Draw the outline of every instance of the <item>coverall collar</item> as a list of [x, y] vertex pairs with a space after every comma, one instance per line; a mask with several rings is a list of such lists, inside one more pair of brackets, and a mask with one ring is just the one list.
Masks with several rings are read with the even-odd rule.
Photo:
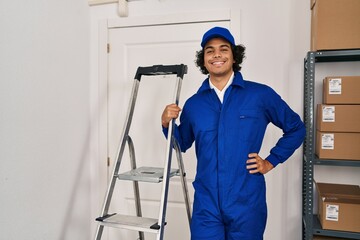
[[[232, 83], [231, 86], [235, 86], [245, 88], [245, 82], [241, 73], [239, 72], [235, 72], [234, 74], [234, 78]], [[206, 78], [199, 89], [198, 92], [199, 93], [209, 90], [211, 90], [211, 88], [209, 82], [209, 78]]]

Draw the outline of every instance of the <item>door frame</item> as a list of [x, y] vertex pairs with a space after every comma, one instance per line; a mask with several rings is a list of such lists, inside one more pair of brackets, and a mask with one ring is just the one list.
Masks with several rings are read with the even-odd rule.
[[[165, 25], [193, 23], [226, 21], [230, 23], [230, 28], [237, 42], [240, 42], [240, 9], [224, 9], [222, 10], [213, 10], [184, 13], [178, 13], [166, 15], [161, 15], [134, 17], [100, 20], [98, 30], [99, 34], [98, 39], [98, 102], [96, 111], [98, 115], [97, 127], [98, 131], [98, 159], [93, 165], [96, 170], [94, 176], [96, 184], [93, 189], [94, 191], [94, 200], [97, 206], [102, 206], [108, 183], [107, 177], [108, 173], [108, 139], [107, 135], [108, 113], [107, 109], [108, 99], [108, 52], [109, 48], [108, 43], [108, 34], [111, 29], [116, 28], [123, 28], [143, 26]], [[100, 209], [94, 210], [100, 212]]]

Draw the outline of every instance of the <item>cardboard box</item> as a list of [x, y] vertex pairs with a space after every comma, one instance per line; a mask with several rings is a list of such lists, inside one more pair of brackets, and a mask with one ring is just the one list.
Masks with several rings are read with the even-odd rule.
[[316, 183], [317, 190], [318, 194], [318, 217], [323, 229], [356, 232], [360, 232], [360, 187], [356, 185], [334, 184], [324, 183]]
[[311, 3], [312, 8], [311, 23], [311, 51], [324, 50], [347, 49], [360, 49], [360, 0], [312, 0]]
[[316, 143], [315, 152], [319, 159], [335, 159], [342, 160], [340, 159], [351, 160], [360, 160], [360, 133], [356, 133], [324, 132], [317, 131], [316, 136]]
[[331, 105], [317, 104], [317, 130], [324, 132], [324, 131], [333, 132], [360, 132], [360, 105]]
[[360, 104], [360, 76], [328, 76], [323, 81], [323, 104]]

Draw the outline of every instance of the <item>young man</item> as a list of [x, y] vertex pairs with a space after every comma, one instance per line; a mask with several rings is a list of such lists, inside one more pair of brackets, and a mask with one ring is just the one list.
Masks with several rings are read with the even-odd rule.
[[[179, 126], [175, 126], [174, 134], [184, 153], [195, 142], [197, 161], [197, 173], [193, 184], [195, 191], [191, 231], [191, 240], [262, 240], [267, 218], [266, 193], [264, 175], [278, 165], [288, 159], [302, 143], [305, 135], [304, 125], [300, 118], [270, 87], [243, 79], [240, 71], [245, 49], [242, 45], [236, 45], [233, 37], [227, 29], [216, 26], [205, 33], [201, 43], [202, 49], [197, 54], [197, 64], [203, 74], [210, 74], [196, 93], [187, 100], [182, 111], [176, 104], [167, 105], [162, 115], [162, 124], [165, 135], [171, 119], [176, 119], [181, 113]], [[267, 126], [270, 122], [283, 130], [283, 135], [271, 150], [268, 156], [264, 159], [258, 155]]]

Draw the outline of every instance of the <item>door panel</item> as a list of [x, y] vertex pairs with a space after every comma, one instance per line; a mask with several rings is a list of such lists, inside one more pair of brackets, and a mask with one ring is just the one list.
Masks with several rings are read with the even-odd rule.
[[[108, 56], [108, 154], [111, 163], [108, 172], [111, 173], [118, 149], [130, 97], [134, 77], [138, 66], [181, 64], [182, 63], [188, 65], [188, 72], [184, 77], [179, 105], [182, 107], [186, 99], [195, 93], [205, 78], [195, 66], [195, 52], [200, 50], [200, 41], [204, 32], [214, 26], [230, 27], [230, 21], [223, 21], [219, 22], [208, 22], [164, 25], [123, 27], [109, 29], [109, 36], [110, 52]], [[165, 106], [173, 102], [176, 76], [165, 76], [151, 77], [143, 76], [140, 85], [133, 119], [129, 134], [134, 142], [137, 166], [147, 166], [162, 167], [166, 156], [166, 140], [161, 131], [161, 114]], [[165, 230], [165, 239], [180, 240], [190, 239], [189, 229], [180, 181], [178, 177], [170, 179], [170, 186], [167, 213], [167, 224]], [[118, 181], [112, 200], [110, 212], [135, 214], [134, 197], [131, 182]], [[139, 183], [143, 215], [147, 217], [158, 218], [159, 204], [162, 184]], [[196, 168], [196, 160], [193, 146], [183, 155], [191, 202], [193, 198], [193, 189], [191, 184], [194, 179]], [[109, 234], [109, 239], [137, 239], [137, 233], [118, 229], [110, 229]], [[126, 149], [123, 155], [120, 172], [127, 171], [130, 167], [129, 151]], [[175, 154], [173, 154], [172, 168], [177, 168], [177, 164]], [[154, 234], [146, 234], [146, 240], [156, 239]]]

